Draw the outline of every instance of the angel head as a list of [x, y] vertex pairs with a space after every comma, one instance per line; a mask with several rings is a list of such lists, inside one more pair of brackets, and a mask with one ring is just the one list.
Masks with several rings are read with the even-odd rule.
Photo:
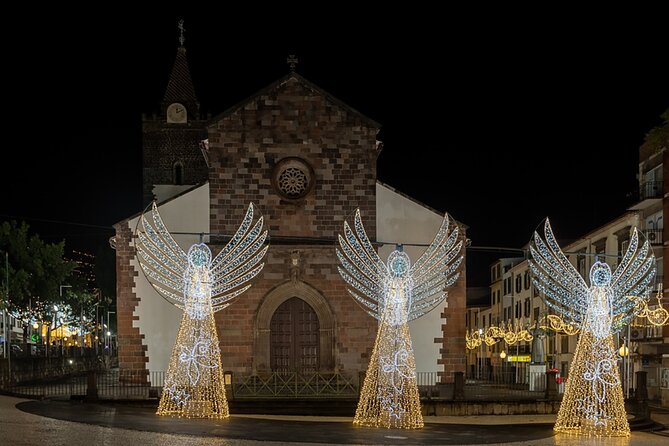
[[388, 272], [392, 278], [403, 278], [407, 276], [410, 270], [411, 264], [410, 258], [405, 252], [401, 251], [401, 246], [400, 249], [393, 251], [389, 256], [387, 262], [387, 266]]
[[604, 287], [609, 285], [611, 281], [612, 273], [609, 265], [603, 262], [596, 261], [593, 265], [590, 271], [590, 277], [591, 285], [600, 287]]
[[187, 255], [189, 266], [196, 268], [201, 268], [210, 266], [212, 260], [212, 256], [211, 252], [209, 248], [206, 244], [202, 243], [198, 243], [192, 245], [189, 250]]

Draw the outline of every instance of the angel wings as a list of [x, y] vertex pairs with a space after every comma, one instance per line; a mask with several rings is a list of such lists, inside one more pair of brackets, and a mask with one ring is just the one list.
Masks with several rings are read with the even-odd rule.
[[591, 286], [588, 285], [561, 250], [554, 236], [548, 219], [545, 220], [543, 239], [536, 231], [530, 242], [531, 259], [528, 264], [533, 275], [533, 283], [545, 296], [546, 304], [558, 313], [564, 316], [568, 322], [580, 324], [585, 320], [594, 292], [606, 291], [612, 324], [611, 329], [615, 331], [625, 325], [635, 316], [636, 310], [635, 300], [630, 296], [642, 296], [645, 300], [648, 296], [650, 286], [655, 274], [655, 258], [647, 240], [639, 247], [639, 234], [635, 227], [627, 250], [615, 271], [611, 272], [607, 264], [598, 261], [594, 263], [590, 273]]
[[419, 317], [436, 307], [446, 296], [445, 289], [454, 283], [459, 276], [458, 268], [463, 258], [460, 252], [464, 241], [458, 240], [459, 232], [457, 224], [446, 214], [440, 228], [432, 242], [420, 258], [412, 266], [406, 253], [396, 249], [389, 257], [387, 266], [380, 258], [366, 234], [362, 223], [359, 208], [355, 213], [353, 228], [344, 221], [344, 234], [338, 236], [337, 256], [341, 264], [338, 268], [340, 275], [349, 286], [348, 291], [355, 300], [372, 316], [380, 320], [392, 298], [404, 308], [404, 319], [409, 321]]
[[138, 225], [136, 246], [140, 265], [149, 281], [156, 291], [169, 301], [185, 311], [193, 318], [201, 319], [210, 311], [217, 311], [227, 307], [232, 299], [240, 295], [251, 287], [250, 281], [263, 269], [264, 264], [262, 260], [269, 246], [264, 246], [268, 231], [263, 230], [263, 217], [258, 218], [254, 224], [254, 207], [251, 203], [241, 224], [232, 238], [213, 260], [211, 252], [204, 243], [198, 243], [191, 246], [187, 254], [176, 242], [165, 226], [154, 201], [149, 219], [145, 213], [141, 215]]

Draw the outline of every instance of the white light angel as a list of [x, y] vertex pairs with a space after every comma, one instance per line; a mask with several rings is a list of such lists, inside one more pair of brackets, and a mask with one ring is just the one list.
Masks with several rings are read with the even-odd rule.
[[254, 222], [254, 205], [250, 204], [242, 223], [232, 238], [213, 260], [209, 247], [203, 243], [193, 244], [186, 254], [167, 230], [159, 214], [157, 207], [154, 202], [150, 215], [142, 214], [138, 223], [136, 245], [139, 263], [148, 280], [160, 295], [184, 311], [164, 382], [164, 387], [157, 414], [162, 415], [173, 415], [194, 418], [226, 418], [229, 414], [222, 372], [220, 350], [214, 317], [214, 313], [228, 306], [233, 299], [252, 287], [250, 282], [264, 267], [263, 259], [268, 248], [265, 244], [267, 230], [263, 231], [263, 217]]
[[640, 247], [638, 230], [634, 229], [627, 250], [613, 273], [607, 263], [596, 260], [590, 270], [590, 287], [562, 252], [554, 236], [548, 219], [545, 220], [543, 239], [536, 231], [530, 243], [531, 260], [529, 262], [534, 284], [544, 294], [547, 305], [565, 318], [566, 322], [581, 327], [581, 332], [573, 358], [562, 402], [554, 430], [561, 432], [601, 436], [627, 436], [630, 432], [625, 410], [616, 353], [613, 341], [613, 334], [631, 321], [638, 309], [632, 296], [646, 300], [655, 274], [655, 258], [647, 240]]
[[463, 241], [459, 239], [458, 226], [446, 215], [438, 232], [431, 244], [414, 265], [400, 246], [391, 253], [386, 264], [380, 258], [365, 233], [359, 210], [355, 211], [353, 229], [344, 221], [344, 234], [338, 236], [339, 246], [337, 253], [340, 262], [339, 273], [349, 286], [348, 291], [355, 300], [363, 306], [371, 316], [379, 320], [378, 332], [353, 423], [358, 425], [409, 428], [421, 428], [423, 424], [416, 378], [415, 363], [408, 323], [433, 309], [446, 298], [445, 289], [453, 284], [459, 276], [458, 268], [463, 258], [461, 252]]

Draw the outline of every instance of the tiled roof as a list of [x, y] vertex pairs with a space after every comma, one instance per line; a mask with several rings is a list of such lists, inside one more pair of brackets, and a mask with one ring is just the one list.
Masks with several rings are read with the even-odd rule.
[[177, 102], [197, 102], [192, 80], [186, 56], [186, 49], [183, 47], [178, 48], [176, 57], [169, 80], [164, 98], [164, 102], [168, 103]]

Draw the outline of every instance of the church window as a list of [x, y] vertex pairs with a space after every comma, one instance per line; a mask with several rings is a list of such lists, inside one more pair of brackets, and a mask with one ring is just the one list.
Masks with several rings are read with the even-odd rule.
[[183, 164], [180, 162], [176, 162], [173, 167], [173, 180], [175, 185], [183, 185], [184, 183], [184, 174], [183, 169], [184, 171]]
[[281, 159], [274, 169], [272, 175], [272, 182], [277, 193], [284, 198], [293, 200], [302, 198], [308, 194], [313, 185], [313, 180], [314, 176], [312, 168], [302, 159], [293, 157]]

